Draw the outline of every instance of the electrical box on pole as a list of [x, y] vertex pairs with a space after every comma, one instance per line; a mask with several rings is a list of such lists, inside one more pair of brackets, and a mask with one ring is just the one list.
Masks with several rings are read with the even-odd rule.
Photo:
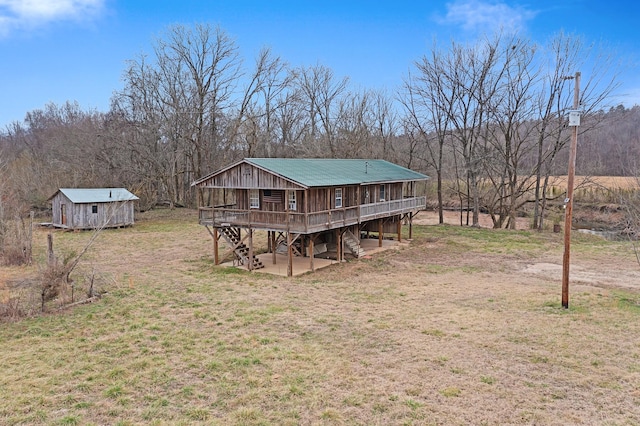
[[581, 112], [580, 110], [572, 110], [570, 111], [569, 112], [569, 121], [568, 125], [572, 127], [575, 126], [580, 126]]

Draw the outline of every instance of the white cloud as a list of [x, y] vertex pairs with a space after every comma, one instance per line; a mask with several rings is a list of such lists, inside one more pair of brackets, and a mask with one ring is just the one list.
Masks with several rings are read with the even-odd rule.
[[446, 3], [447, 11], [445, 16], [440, 18], [440, 22], [446, 24], [461, 25], [464, 30], [471, 31], [491, 32], [502, 29], [508, 32], [521, 30], [525, 27], [527, 22], [535, 17], [537, 12], [520, 7], [513, 7], [504, 2], [496, 1], [464, 0], [458, 0], [451, 3]]
[[73, 21], [81, 22], [92, 19], [103, 10], [105, 0], [0, 0], [0, 35], [7, 35], [14, 30], [38, 27], [51, 22], [72, 20]]

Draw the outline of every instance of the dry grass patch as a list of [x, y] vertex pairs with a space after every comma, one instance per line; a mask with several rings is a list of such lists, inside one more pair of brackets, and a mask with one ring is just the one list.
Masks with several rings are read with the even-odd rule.
[[[109, 293], [97, 304], [77, 307], [60, 315], [39, 317], [4, 325], [0, 333], [0, 423], [7, 424], [585, 424], [634, 424], [640, 422], [640, 291], [616, 284], [617, 277], [635, 273], [626, 245], [581, 237], [573, 245], [582, 256], [574, 262], [585, 270], [612, 271], [607, 281], [572, 283], [571, 309], [560, 308], [560, 276], [524, 272], [529, 264], [561, 261], [561, 241], [558, 235], [437, 227], [414, 227], [415, 237], [410, 246], [376, 255], [372, 259], [344, 263], [290, 280], [211, 266], [211, 239], [191, 211], [149, 212], [134, 228], [105, 232], [91, 250], [83, 267], [94, 268], [110, 279]], [[57, 243], [71, 250], [83, 244], [85, 233], [59, 233]]]

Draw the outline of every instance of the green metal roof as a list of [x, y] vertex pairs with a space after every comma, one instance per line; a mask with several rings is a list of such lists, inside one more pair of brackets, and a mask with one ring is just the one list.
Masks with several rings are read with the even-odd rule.
[[[138, 200], [139, 198], [124, 188], [60, 188], [58, 192], [63, 193], [72, 203], [98, 203], [120, 201]], [[56, 195], [54, 194], [50, 199]]]
[[383, 160], [351, 159], [314, 159], [280, 158], [246, 158], [244, 161], [279, 175], [307, 187], [346, 185], [398, 181], [411, 181], [428, 179], [428, 176]]

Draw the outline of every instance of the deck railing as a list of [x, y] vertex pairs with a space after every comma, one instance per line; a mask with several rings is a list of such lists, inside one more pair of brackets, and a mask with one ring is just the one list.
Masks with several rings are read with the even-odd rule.
[[414, 197], [397, 200], [368, 204], [310, 213], [284, 212], [272, 212], [253, 209], [247, 210], [233, 208], [229, 206], [215, 207], [200, 207], [199, 212], [199, 222], [204, 225], [249, 227], [307, 233], [353, 225], [360, 222], [406, 213], [424, 208], [426, 204], [426, 197]]

